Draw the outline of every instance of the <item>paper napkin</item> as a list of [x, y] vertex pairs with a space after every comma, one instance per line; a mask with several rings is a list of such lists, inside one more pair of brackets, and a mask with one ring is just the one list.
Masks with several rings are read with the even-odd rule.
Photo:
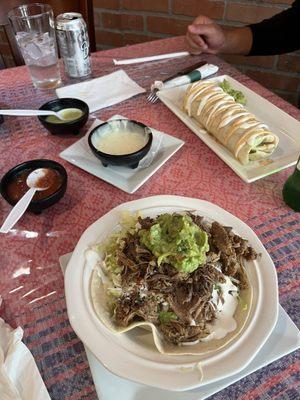
[[[29, 350], [22, 341], [23, 331], [20, 327], [13, 329], [0, 318], [0, 396], [1, 400], [51, 400], [32, 355]], [[0, 298], [0, 305], [1, 303], [1, 296]]]
[[76, 98], [85, 101], [88, 105], [91, 112], [119, 103], [136, 95], [145, 92], [145, 90], [129, 77], [124, 70], [120, 69], [120, 70], [104, 76], [90, 80], [75, 84], [56, 89], [56, 93], [59, 98], [66, 97]]

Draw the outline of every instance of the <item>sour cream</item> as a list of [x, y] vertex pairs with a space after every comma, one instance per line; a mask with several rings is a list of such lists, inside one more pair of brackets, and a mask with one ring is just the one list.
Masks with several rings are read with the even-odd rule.
[[111, 131], [97, 137], [94, 141], [94, 146], [100, 151], [107, 154], [115, 155], [119, 155], [130, 154], [135, 152], [139, 150], [145, 146], [148, 140], [147, 134], [146, 136], [138, 132], [135, 132], [123, 130], [118, 130], [116, 131]]
[[212, 293], [212, 302], [216, 307], [216, 318], [212, 324], [207, 324], [206, 326], [209, 332], [209, 335], [201, 339], [202, 342], [208, 342], [214, 339], [221, 339], [225, 337], [229, 332], [233, 332], [237, 327], [236, 321], [233, 317], [237, 307], [238, 303], [238, 288], [231, 282], [230, 277], [224, 276], [226, 281], [222, 284], [218, 284], [224, 300], [223, 304], [219, 298], [218, 290], [214, 289]]

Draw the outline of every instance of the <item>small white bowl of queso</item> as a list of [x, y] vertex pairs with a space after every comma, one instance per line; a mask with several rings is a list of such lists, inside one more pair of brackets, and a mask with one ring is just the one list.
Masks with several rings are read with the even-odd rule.
[[114, 165], [135, 168], [138, 166], [140, 160], [146, 156], [150, 149], [152, 144], [153, 136], [150, 128], [140, 122], [124, 119], [116, 119], [104, 123], [93, 129], [88, 136], [88, 142], [91, 150], [96, 157], [99, 158], [103, 166]]

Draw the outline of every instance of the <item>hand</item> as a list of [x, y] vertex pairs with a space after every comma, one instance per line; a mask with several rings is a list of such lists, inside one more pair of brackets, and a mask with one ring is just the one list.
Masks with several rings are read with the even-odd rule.
[[188, 26], [186, 37], [186, 42], [188, 50], [191, 54], [196, 54], [206, 53], [215, 54], [221, 52], [225, 44], [226, 39], [223, 31], [221, 27], [215, 23], [210, 18], [200, 15], [194, 20], [193, 24]]

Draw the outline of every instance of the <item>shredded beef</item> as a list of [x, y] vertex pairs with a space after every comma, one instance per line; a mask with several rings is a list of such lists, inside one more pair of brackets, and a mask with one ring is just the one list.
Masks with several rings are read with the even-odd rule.
[[176, 345], [183, 342], [191, 342], [196, 341], [208, 335], [208, 333], [205, 329], [204, 325], [195, 326], [191, 326], [179, 321], [173, 321], [166, 324], [160, 325], [160, 330], [164, 336], [167, 341]]
[[216, 222], [212, 222], [211, 228], [210, 233], [211, 233], [212, 241], [215, 246], [221, 253], [226, 255], [229, 256], [233, 254], [232, 244], [229, 235], [227, 231], [223, 226]]
[[141, 218], [139, 215], [138, 220], [139, 224], [140, 224], [142, 229], [150, 229], [153, 224], [154, 224], [154, 220], [151, 218], [149, 217]]
[[146, 320], [153, 323], [158, 323], [158, 318], [157, 303], [154, 299], [148, 298], [147, 301], [140, 299], [138, 294], [135, 293], [129, 297], [125, 296], [121, 297], [117, 302], [114, 312], [115, 321], [116, 321], [118, 325], [126, 327], [132, 322], [138, 320]]
[[192, 213], [188, 213], [192, 220], [198, 227], [204, 231], [209, 234], [210, 232], [210, 227], [208, 223], [206, 222], [205, 221], [203, 216], [200, 216]]
[[248, 246], [244, 253], [243, 252], [243, 257], [248, 261], [254, 260], [257, 259], [258, 255], [255, 251], [251, 246]]
[[[248, 241], [233, 233], [231, 227], [224, 227], [217, 222], [213, 222], [211, 226], [211, 232], [210, 230], [212, 247], [220, 252], [220, 259], [222, 268], [222, 272], [226, 275], [231, 276], [236, 278], [240, 273], [242, 265], [242, 258], [246, 259], [247, 261], [252, 260], [257, 258], [257, 254], [253, 248], [248, 245]], [[245, 279], [243, 285], [246, 283]]]

